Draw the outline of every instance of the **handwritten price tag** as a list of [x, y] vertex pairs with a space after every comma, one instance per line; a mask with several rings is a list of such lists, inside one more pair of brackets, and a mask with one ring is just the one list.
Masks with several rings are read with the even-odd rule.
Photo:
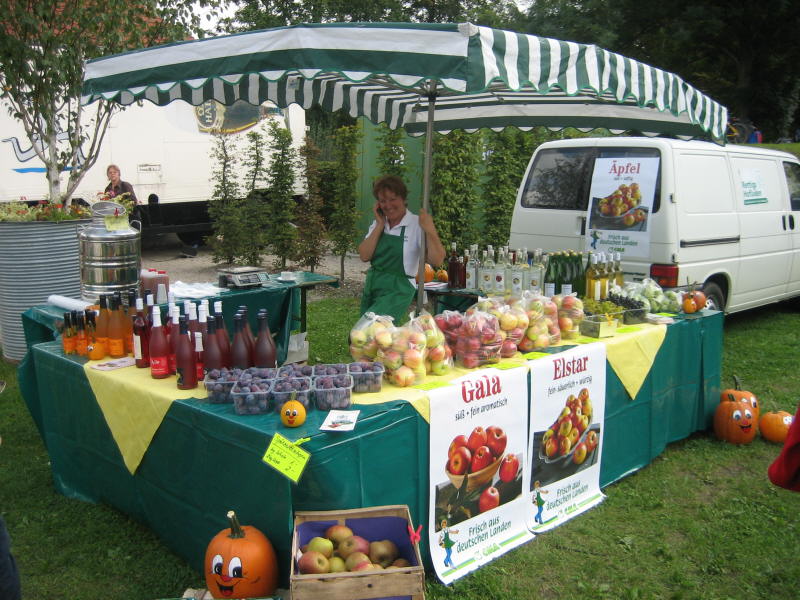
[[128, 219], [126, 215], [113, 216], [104, 216], [104, 222], [105, 228], [109, 231], [116, 231], [125, 230], [129, 228]]
[[275, 433], [262, 459], [268, 465], [275, 469], [295, 483], [298, 483], [299, 479], [303, 472], [310, 458], [310, 453], [300, 447], [296, 444], [279, 434]]

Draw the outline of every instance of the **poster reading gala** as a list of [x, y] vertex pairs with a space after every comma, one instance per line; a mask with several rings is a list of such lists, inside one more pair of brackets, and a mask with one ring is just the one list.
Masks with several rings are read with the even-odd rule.
[[604, 420], [606, 357], [605, 346], [599, 342], [575, 347], [567, 351], [531, 361], [530, 444], [531, 475], [527, 495], [529, 500], [528, 525], [532, 532], [537, 533], [551, 529], [598, 504], [603, 498], [599, 485]]
[[453, 381], [451, 385], [430, 391], [430, 510], [428, 528], [431, 559], [440, 581], [449, 583], [532, 538], [526, 526], [527, 494], [523, 493], [523, 480], [528, 468], [527, 412], [528, 404], [527, 366], [507, 370], [481, 369]]

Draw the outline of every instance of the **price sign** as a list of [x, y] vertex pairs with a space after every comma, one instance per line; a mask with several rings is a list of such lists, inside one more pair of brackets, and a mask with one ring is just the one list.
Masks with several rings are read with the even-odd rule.
[[105, 228], [109, 231], [116, 231], [125, 230], [129, 227], [127, 215], [121, 215], [115, 216], [109, 215], [104, 217], [104, 222]]
[[275, 469], [295, 483], [297, 483], [304, 470], [307, 463], [310, 458], [310, 453], [300, 447], [295, 443], [291, 441], [279, 434], [275, 433], [262, 459], [268, 465]]

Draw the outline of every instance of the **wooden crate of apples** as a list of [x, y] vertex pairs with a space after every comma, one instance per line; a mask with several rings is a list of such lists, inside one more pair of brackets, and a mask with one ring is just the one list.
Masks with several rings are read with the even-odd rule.
[[410, 541], [409, 528], [414, 531], [407, 505], [393, 505], [350, 510], [297, 512], [292, 547], [293, 557], [290, 575], [291, 596], [293, 600], [319, 599], [344, 600], [398, 596], [409, 596], [416, 600], [424, 598], [424, 572], [418, 546]]

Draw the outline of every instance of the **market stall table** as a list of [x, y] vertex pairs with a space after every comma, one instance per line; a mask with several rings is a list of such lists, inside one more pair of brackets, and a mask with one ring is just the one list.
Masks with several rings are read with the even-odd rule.
[[[279, 427], [277, 415], [237, 416], [230, 405], [210, 405], [194, 399], [173, 401], [136, 471], [132, 475], [124, 463], [86, 377], [81, 358], [63, 355], [57, 342], [35, 344], [30, 354], [35, 368], [35, 380], [24, 385], [24, 395], [32, 414], [42, 415], [42, 435], [49, 452], [56, 490], [67, 496], [112, 505], [152, 528], [172, 549], [200, 571], [205, 545], [224, 524], [227, 510], [234, 509], [243, 521], [261, 528], [275, 544], [284, 580], [288, 573], [293, 511], [353, 508], [384, 504], [408, 504], [414, 522], [423, 524], [427, 518], [429, 425], [414, 405], [401, 399], [407, 391], [396, 389], [397, 401], [354, 406], [362, 411], [354, 432], [333, 434], [317, 431], [325, 413], [312, 410], [305, 425], [293, 431]], [[704, 310], [703, 316], [679, 320], [668, 328], [651, 370], [633, 400], [612, 368], [607, 365], [607, 392], [601, 487], [650, 463], [669, 443], [708, 427], [718, 400], [720, 372], [723, 314]], [[311, 453], [310, 461], [297, 486], [261, 461], [272, 434], [277, 431], [293, 440], [310, 437], [303, 447]], [[423, 535], [422, 556], [428, 556]]]

